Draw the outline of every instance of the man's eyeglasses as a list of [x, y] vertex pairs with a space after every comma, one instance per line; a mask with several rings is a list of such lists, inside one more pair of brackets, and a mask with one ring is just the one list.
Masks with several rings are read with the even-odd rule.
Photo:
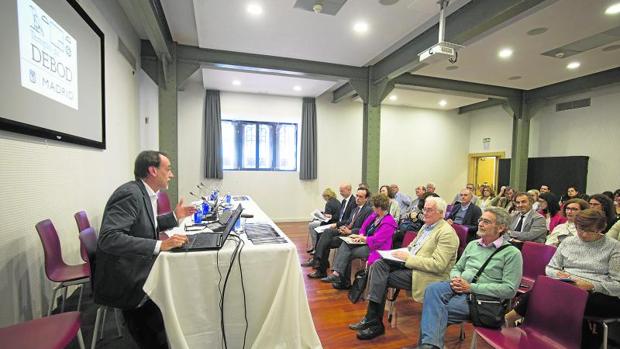
[[479, 220], [478, 218], [478, 223], [482, 223], [486, 225], [491, 224], [492, 224], [495, 222], [484, 218], [480, 218]]

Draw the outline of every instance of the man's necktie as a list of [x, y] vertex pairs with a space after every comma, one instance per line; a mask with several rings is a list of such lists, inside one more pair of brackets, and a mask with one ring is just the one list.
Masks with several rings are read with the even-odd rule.
[[522, 227], [525, 215], [521, 215], [516, 227], [515, 226], [515, 231], [519, 231], [520, 232], [522, 231]]

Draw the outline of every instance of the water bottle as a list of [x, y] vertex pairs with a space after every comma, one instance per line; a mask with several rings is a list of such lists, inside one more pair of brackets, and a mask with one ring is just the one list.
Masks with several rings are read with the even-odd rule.
[[196, 211], [193, 216], [193, 222], [196, 224], [198, 224], [202, 222], [202, 215], [201, 208], [199, 207], [197, 207]]
[[241, 217], [239, 217], [235, 223], [234, 227], [234, 231], [238, 232], [242, 229], [241, 226]]
[[230, 205], [231, 203], [231, 197], [230, 193], [227, 193], [225, 197], [225, 202]]
[[210, 206], [207, 201], [203, 201], [202, 204], [202, 215], [205, 216], [210, 213]]

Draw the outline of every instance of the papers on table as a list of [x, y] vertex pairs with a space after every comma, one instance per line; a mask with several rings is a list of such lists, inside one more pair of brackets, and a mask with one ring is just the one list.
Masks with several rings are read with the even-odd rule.
[[330, 228], [330, 225], [321, 225], [323, 226], [316, 227], [314, 230], [319, 234], [323, 233], [326, 230]]
[[339, 236], [341, 237], [338, 237], [346, 243], [352, 245], [366, 245], [366, 242], [359, 241], [354, 241], [351, 237], [347, 236]]
[[323, 222], [328, 222], [330, 218], [326, 217], [319, 209], [316, 209], [310, 214], [312, 218]]
[[391, 250], [378, 250], [379, 255], [380, 254], [382, 258], [387, 260], [401, 263], [405, 263], [406, 262], [393, 256], [392, 253], [396, 251], [402, 251], [409, 252], [408, 247], [403, 248]]

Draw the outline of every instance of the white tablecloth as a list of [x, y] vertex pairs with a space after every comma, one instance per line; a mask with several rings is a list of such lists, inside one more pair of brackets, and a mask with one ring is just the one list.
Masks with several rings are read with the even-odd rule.
[[[240, 257], [244, 283], [248, 325], [245, 348], [269, 349], [282, 348], [322, 348], [313, 323], [307, 300], [297, 252], [294, 243], [281, 244], [255, 245], [247, 240]], [[171, 348], [222, 348], [218, 284], [218, 263], [222, 276], [222, 287], [235, 244], [230, 238], [220, 252], [210, 251], [179, 253], [163, 252], [159, 254], [144, 286], [144, 290], [161, 310]], [[231, 349], [242, 348], [245, 328], [243, 297], [238, 262], [235, 261], [229, 279], [225, 295], [224, 312], [227, 346]], [[250, 200], [241, 202], [246, 211], [255, 215], [246, 222], [269, 223], [280, 233], [285, 236], [275, 224]]]

